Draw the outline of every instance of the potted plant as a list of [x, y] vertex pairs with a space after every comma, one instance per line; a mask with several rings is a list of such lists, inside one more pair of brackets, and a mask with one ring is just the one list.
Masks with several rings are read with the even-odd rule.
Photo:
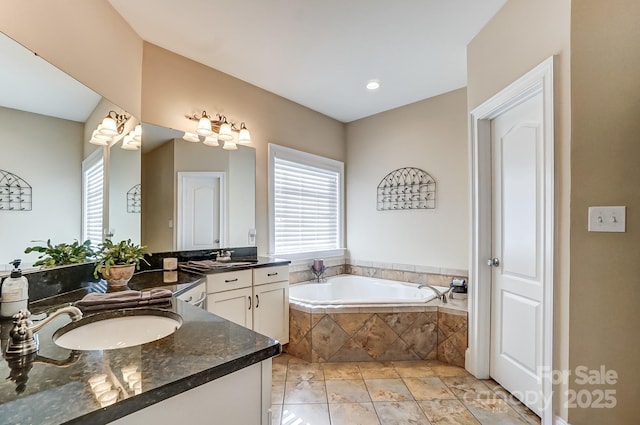
[[[44, 266], [45, 268], [86, 262], [91, 261], [95, 254], [90, 245], [90, 241], [87, 240], [81, 244], [76, 239], [72, 244], [62, 243], [53, 246], [50, 239], [46, 241], [46, 246], [35, 246], [26, 248], [25, 253], [37, 252], [42, 253], [34, 264], [34, 266]], [[34, 242], [43, 242], [41, 241], [31, 241]]]
[[150, 254], [146, 246], [143, 246], [132, 243], [131, 239], [114, 244], [110, 239], [106, 239], [100, 246], [96, 254], [96, 263], [94, 273], [94, 277], [98, 277], [99, 272], [110, 286], [124, 286], [128, 283], [136, 269], [139, 269], [140, 261], [149, 264], [144, 257]]

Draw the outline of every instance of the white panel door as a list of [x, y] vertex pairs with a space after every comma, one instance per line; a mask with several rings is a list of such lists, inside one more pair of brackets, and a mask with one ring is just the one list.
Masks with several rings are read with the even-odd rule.
[[541, 374], [543, 338], [542, 317], [543, 309], [545, 228], [543, 218], [544, 192], [543, 109], [542, 94], [541, 92], [507, 111], [491, 121], [492, 181], [492, 249], [495, 259], [492, 277], [491, 340], [491, 376], [540, 416], [543, 407]]
[[212, 249], [220, 247], [221, 211], [221, 176], [217, 173], [206, 173], [179, 173], [179, 195], [180, 205], [178, 215], [178, 250], [191, 250]]

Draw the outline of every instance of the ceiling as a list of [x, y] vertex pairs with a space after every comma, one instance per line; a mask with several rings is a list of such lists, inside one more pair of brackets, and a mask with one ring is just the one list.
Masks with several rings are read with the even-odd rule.
[[[466, 86], [466, 45], [507, 0], [406, 0], [395, 2], [376, 0], [236, 0], [232, 2], [219, 0], [108, 0], [116, 10], [144, 40], [231, 75], [343, 122], [348, 122]], [[374, 92], [364, 88], [370, 80], [377, 80], [381, 87]]]

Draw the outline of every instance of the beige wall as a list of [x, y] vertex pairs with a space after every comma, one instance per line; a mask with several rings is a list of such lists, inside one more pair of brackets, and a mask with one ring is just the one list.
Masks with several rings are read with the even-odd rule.
[[[467, 49], [468, 85], [468, 107], [472, 110], [550, 56], [556, 55], [555, 84], [555, 140], [556, 229], [555, 251], [556, 255], [555, 290], [554, 307], [555, 311], [554, 364], [555, 369], [568, 369], [569, 327], [569, 249], [571, 176], [570, 171], [571, 124], [570, 27], [571, 0], [541, 0], [537, 1], [509, 0], [505, 5], [471, 42]], [[567, 413], [563, 401], [566, 396], [566, 385], [554, 389], [556, 414], [566, 419]]]
[[[347, 243], [350, 258], [354, 260], [404, 264], [461, 270], [468, 270], [468, 191], [466, 89], [460, 89], [455, 91], [372, 116], [347, 124], [347, 164], [346, 171], [347, 193], [347, 220], [348, 224]], [[415, 167], [425, 170], [437, 181], [436, 208], [432, 210], [394, 211], [376, 211], [376, 189], [381, 180], [390, 172], [402, 167]]]
[[[227, 243], [223, 247], [247, 246], [249, 229], [253, 229], [255, 225], [255, 150], [242, 145], [235, 152], [207, 146], [200, 143], [190, 143], [179, 139], [175, 139], [144, 155], [142, 163], [143, 185], [143, 242], [154, 252], [173, 250], [177, 235], [177, 194], [178, 183], [177, 172], [225, 172], [226, 198], [226, 226], [225, 230]], [[176, 224], [171, 229], [168, 224], [170, 219]]]
[[[637, 363], [640, 347], [638, 324], [640, 320], [640, 292], [637, 287], [640, 274], [640, 192], [638, 188], [640, 176], [640, 3], [635, 0], [582, 0], [573, 2], [571, 35], [572, 39], [572, 136], [571, 169], [572, 173], [571, 212], [571, 316], [570, 333], [571, 341], [569, 358], [572, 368], [583, 365], [596, 370], [602, 365], [617, 372], [620, 380], [616, 385], [590, 386], [570, 385], [576, 391], [603, 388], [616, 390], [617, 405], [615, 409], [571, 409], [568, 420], [572, 425], [591, 424], [640, 424], [640, 411], [637, 404], [640, 397], [640, 368]], [[597, 205], [627, 205], [627, 233], [587, 233], [587, 207]]]
[[255, 228], [256, 217], [255, 196], [234, 196], [235, 194], [250, 193], [255, 193], [255, 153], [249, 148], [240, 148], [229, 156], [229, 172], [227, 180], [228, 194], [227, 198], [228, 208], [228, 246], [232, 247], [253, 245], [256, 242], [250, 243], [249, 236], [249, 231]]
[[268, 207], [267, 203], [268, 147], [270, 142], [339, 160], [345, 160], [345, 145], [344, 124], [328, 117], [213, 69], [151, 44], [144, 43], [142, 99], [142, 121], [179, 130], [193, 130], [197, 124], [185, 118], [185, 114], [201, 113], [203, 109], [212, 114], [221, 113], [233, 120], [244, 121], [250, 130], [256, 151], [256, 223], [258, 252], [266, 255], [268, 250]]
[[143, 154], [141, 159], [142, 196], [142, 211], [141, 216], [142, 224], [141, 239], [151, 252], [157, 252], [173, 250], [173, 227], [169, 227], [169, 222], [174, 220], [174, 190], [175, 180], [173, 171], [174, 167], [174, 151], [173, 142], [168, 142], [148, 153]]
[[0, 6], [0, 30], [51, 63], [129, 112], [135, 116], [140, 116], [141, 67], [142, 57], [142, 40], [109, 4], [107, 0], [67, 0], [63, 1], [36, 0], [27, 2], [15, 1], [1, 1]]
[[130, 212], [128, 206], [128, 191], [141, 182], [141, 150], [126, 150], [121, 148], [120, 142], [109, 148], [108, 171], [108, 200], [109, 206], [108, 211], [109, 215], [108, 228], [113, 235], [112, 240], [117, 241], [131, 239], [133, 243], [139, 244], [141, 240], [141, 213]]
[[31, 211], [0, 211], [0, 265], [16, 258], [22, 258], [25, 264], [37, 261], [38, 254], [23, 254], [26, 247], [42, 244], [33, 242], [51, 239], [54, 244], [65, 242], [69, 243], [81, 237], [81, 172], [83, 124], [67, 120], [0, 107], [0, 141], [2, 148], [0, 154], [0, 168], [19, 176], [32, 186], [33, 205]]

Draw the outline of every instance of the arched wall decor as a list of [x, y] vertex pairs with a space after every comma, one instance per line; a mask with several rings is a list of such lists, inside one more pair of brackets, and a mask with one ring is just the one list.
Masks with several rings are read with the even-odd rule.
[[127, 213], [141, 213], [141, 184], [137, 184], [132, 187], [127, 193]]
[[0, 169], [0, 210], [17, 211], [28, 211], [32, 210], [32, 187], [22, 178], [10, 172]]
[[377, 211], [397, 210], [434, 209], [436, 204], [436, 182], [428, 173], [423, 170], [416, 168], [407, 167], [398, 169], [390, 173], [382, 179], [377, 188]]

